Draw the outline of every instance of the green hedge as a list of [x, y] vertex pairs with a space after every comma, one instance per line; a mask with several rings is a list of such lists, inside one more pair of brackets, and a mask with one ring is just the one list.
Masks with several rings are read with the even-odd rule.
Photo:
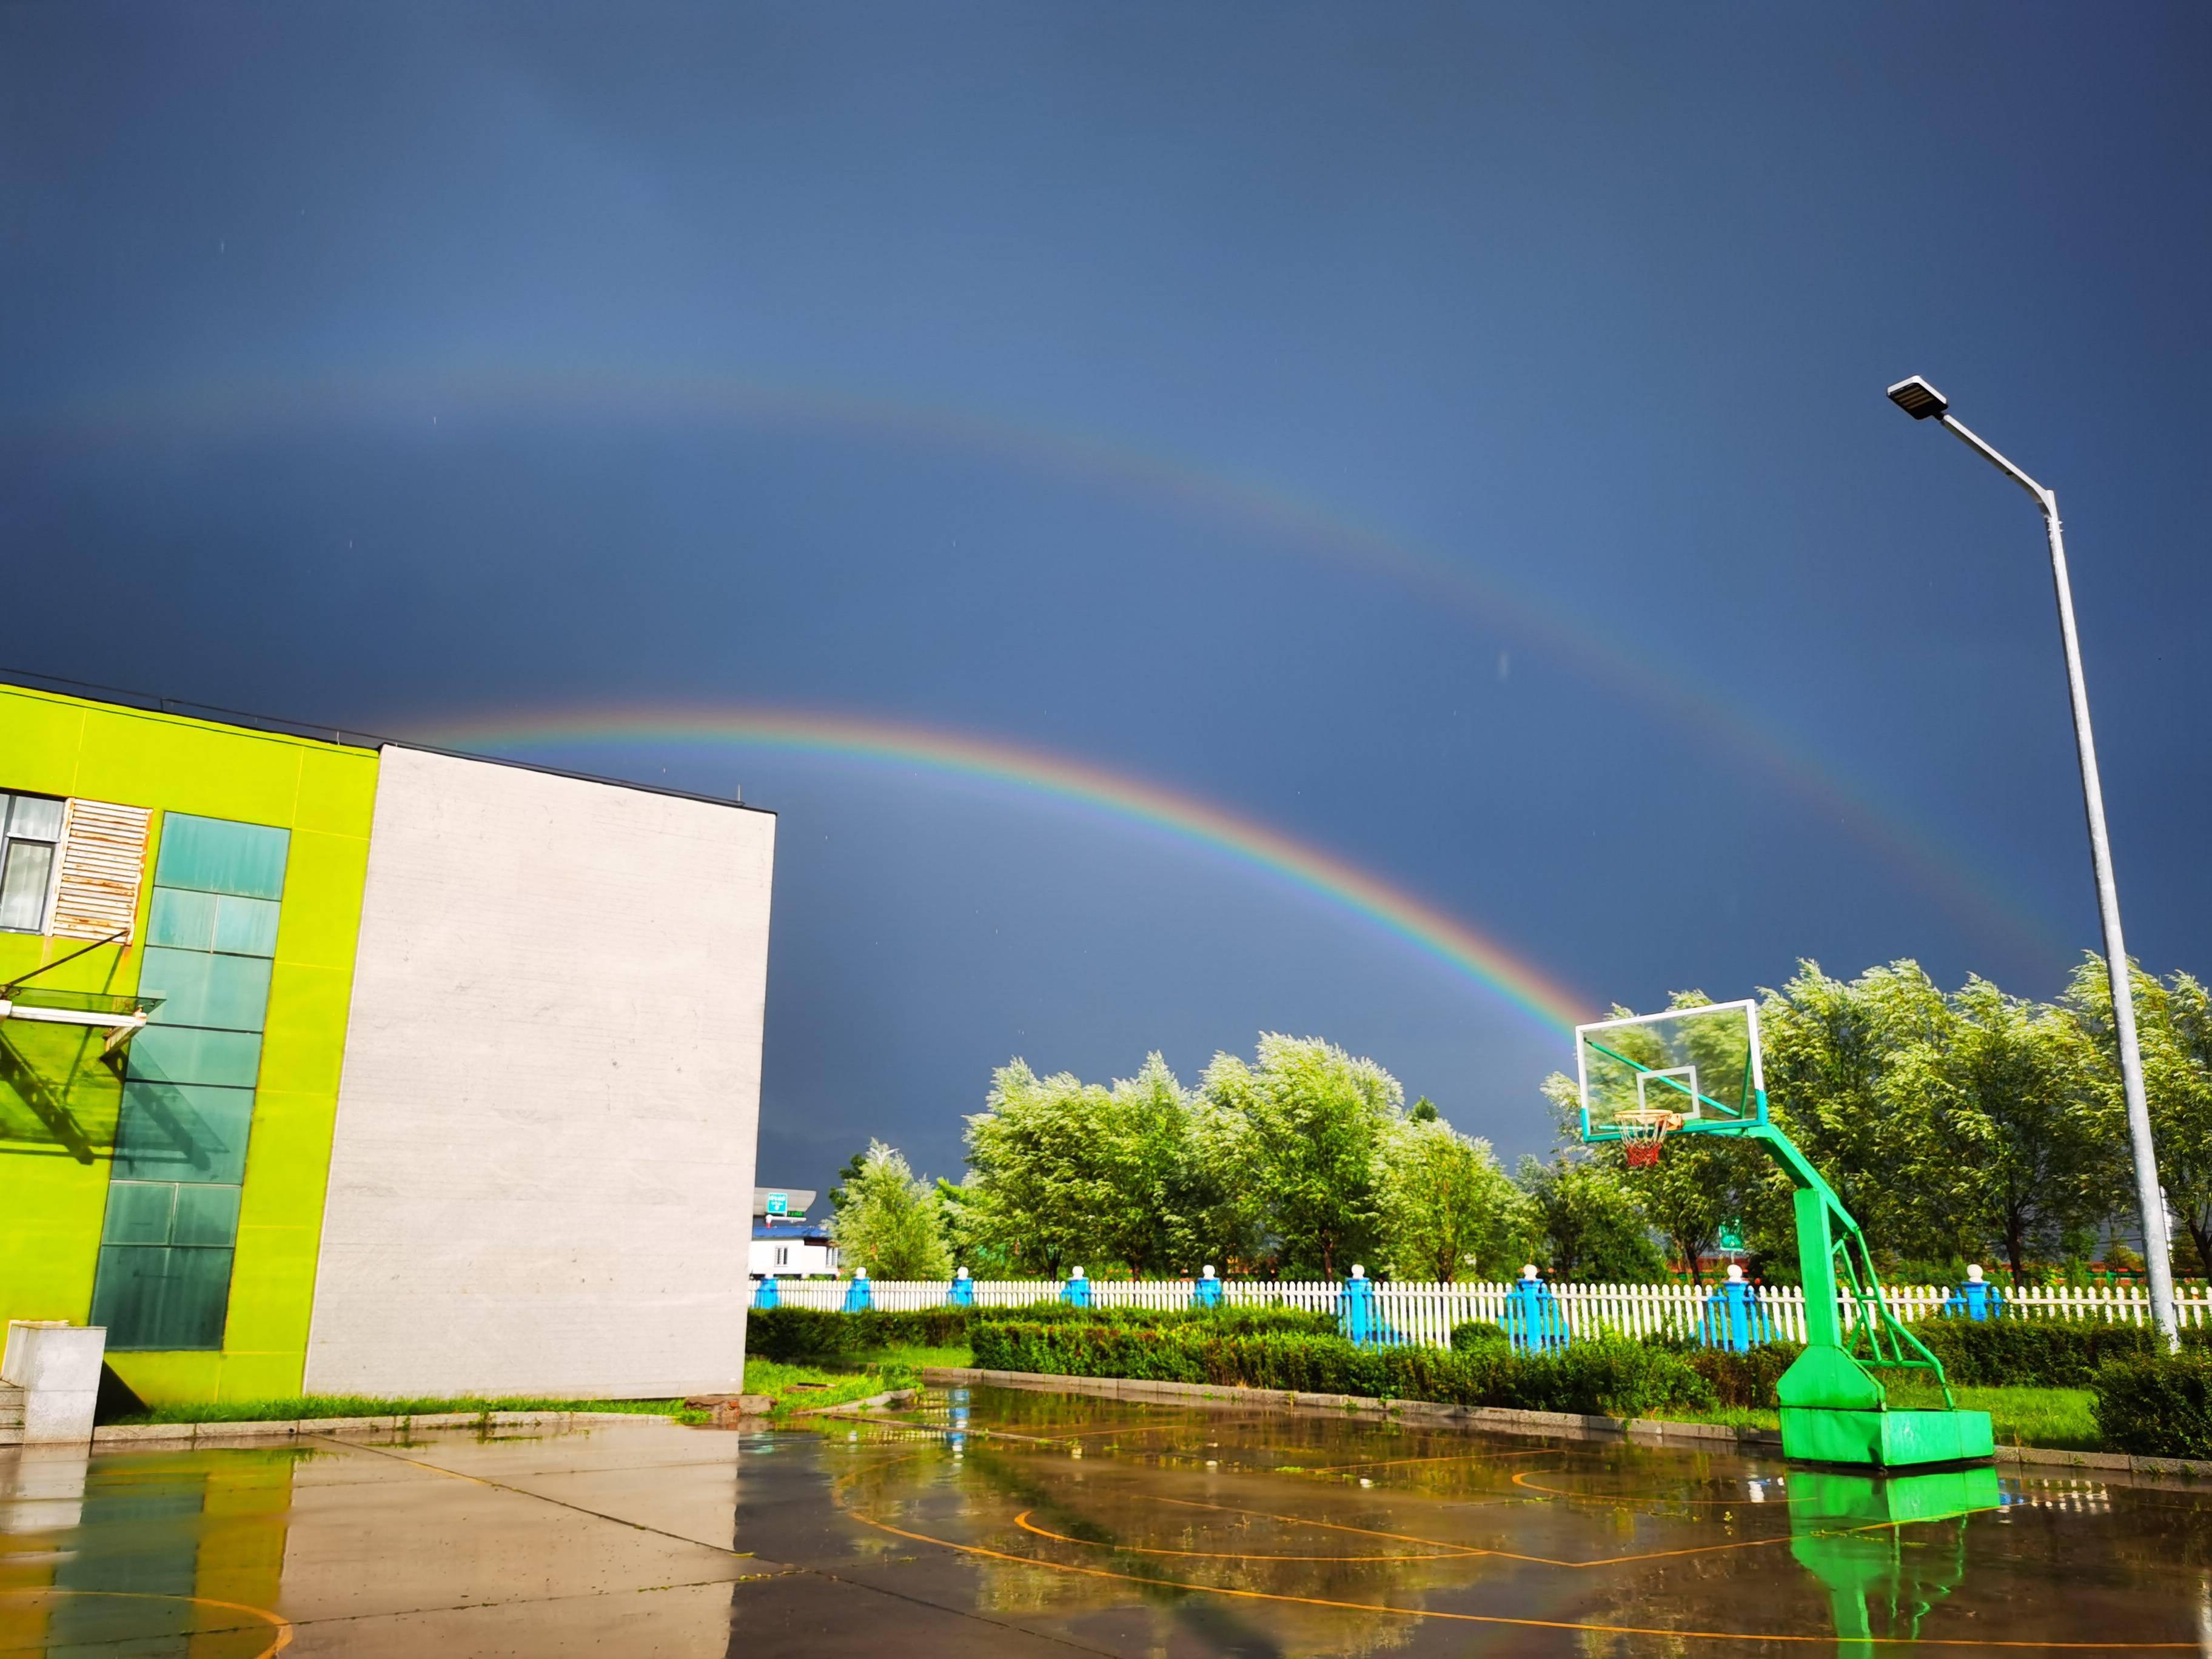
[[1450, 1334], [1450, 1346], [1455, 1352], [1465, 1353], [1510, 1346], [1510, 1337], [1503, 1326], [1494, 1322], [1477, 1320], [1462, 1322], [1454, 1327]]
[[976, 1309], [977, 1322], [1091, 1325], [1148, 1329], [1192, 1326], [1238, 1335], [1278, 1331], [1334, 1335], [1340, 1330], [1336, 1315], [1279, 1305], [1153, 1310], [1130, 1308], [1078, 1308], [1056, 1303], [1016, 1309]]
[[[1910, 1328], [1942, 1362], [1948, 1377], [1954, 1386], [2000, 1386], [2090, 1387], [2101, 1367], [2112, 1361], [2152, 1356], [2159, 1352], [2156, 1334], [2150, 1327], [2086, 1319], [1999, 1318], [1978, 1322], [1948, 1316], [1916, 1322]], [[2212, 1330], [2185, 1332], [2185, 1346], [2202, 1349], [2212, 1340]]]
[[1717, 1402], [1723, 1406], [1773, 1409], [1777, 1407], [1776, 1383], [1802, 1351], [1801, 1344], [1777, 1342], [1758, 1345], [1742, 1352], [1698, 1347], [1682, 1351], [1682, 1358], [1710, 1384]]
[[975, 1309], [952, 1307], [905, 1312], [878, 1310], [848, 1313], [788, 1307], [750, 1310], [747, 1315], [746, 1348], [749, 1355], [780, 1363], [817, 1365], [858, 1363], [866, 1353], [891, 1345], [957, 1346], [966, 1341]]
[[2103, 1366], [2095, 1376], [2094, 1415], [2100, 1436], [2108, 1449], [2136, 1455], [2212, 1458], [2212, 1358], [2200, 1349], [2176, 1355], [2152, 1354], [2114, 1360]]
[[786, 1307], [750, 1310], [747, 1318], [747, 1352], [780, 1364], [853, 1364], [873, 1351], [892, 1345], [950, 1346], [969, 1342], [973, 1326], [983, 1321], [1013, 1319], [1032, 1322], [1147, 1329], [1189, 1325], [1242, 1335], [1272, 1331], [1334, 1334], [1338, 1328], [1334, 1316], [1277, 1306], [1166, 1310], [1076, 1308], [1049, 1301], [1020, 1310], [949, 1307], [902, 1313], [874, 1310], [853, 1313]]
[[1703, 1407], [1714, 1403], [1711, 1387], [1682, 1357], [1662, 1348], [1618, 1339], [1584, 1342], [1545, 1355], [1520, 1355], [1498, 1344], [1485, 1344], [1469, 1352], [1360, 1346], [1338, 1336], [1291, 1331], [1242, 1334], [1210, 1328], [1202, 1321], [1159, 1326], [993, 1319], [975, 1324], [970, 1334], [977, 1365], [987, 1370], [1171, 1381], [1620, 1416], [1672, 1407]]

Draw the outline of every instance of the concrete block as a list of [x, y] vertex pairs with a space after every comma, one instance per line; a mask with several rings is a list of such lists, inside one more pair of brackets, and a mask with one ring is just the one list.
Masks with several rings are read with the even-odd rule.
[[3, 1357], [0, 1358], [0, 1381], [24, 1390], [21, 1438], [24, 1444], [85, 1443], [91, 1439], [106, 1336], [105, 1328], [73, 1326], [64, 1322], [9, 1322]]

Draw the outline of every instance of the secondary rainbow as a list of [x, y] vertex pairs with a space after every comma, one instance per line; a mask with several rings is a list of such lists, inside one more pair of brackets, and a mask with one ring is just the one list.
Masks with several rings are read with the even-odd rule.
[[1353, 914], [1480, 983], [1548, 1029], [1565, 1030], [1589, 1016], [1587, 1002], [1529, 962], [1459, 919], [1336, 856], [1194, 796], [1080, 762], [998, 740], [925, 726], [840, 714], [750, 708], [726, 710], [571, 711], [520, 714], [455, 722], [421, 734], [423, 740], [456, 749], [510, 754], [599, 744], [750, 747], [909, 766], [988, 781], [1112, 815], [1241, 861]]
[[228, 379], [166, 392], [142, 387], [122, 398], [87, 398], [35, 419], [0, 408], [0, 423], [61, 442], [158, 431], [293, 431], [302, 419], [337, 416], [390, 420], [420, 432], [455, 432], [470, 421], [514, 414], [586, 414], [596, 419], [750, 420], [778, 430], [817, 427], [939, 446], [1067, 477], [1263, 533], [1270, 544], [1331, 565], [1381, 578], [1488, 625], [1498, 644], [1528, 640], [1600, 684], [1682, 723], [1855, 837], [1881, 861], [1906, 873], [1932, 900], [2024, 951], [2071, 954], [2035, 902], [1996, 890], [1984, 861], [1960, 855], [1870, 786], [1818, 762], [1804, 741], [1754, 704], [1702, 682], [1680, 653], [1662, 657], [1419, 542], [1335, 511], [1276, 485], [1089, 434], [1004, 420], [976, 410], [827, 386], [587, 361], [563, 366], [449, 358], [312, 380]]

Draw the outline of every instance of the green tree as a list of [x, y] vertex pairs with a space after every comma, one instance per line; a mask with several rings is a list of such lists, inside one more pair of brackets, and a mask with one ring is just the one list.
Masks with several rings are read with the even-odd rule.
[[1376, 1249], [1382, 1221], [1378, 1159], [1386, 1137], [1401, 1120], [1403, 1093], [1398, 1082], [1371, 1060], [1356, 1059], [1325, 1041], [1262, 1034], [1253, 1066], [1226, 1054], [1218, 1054], [1201, 1080], [1200, 1090], [1215, 1109], [1242, 1119], [1249, 1137], [1249, 1166], [1264, 1197], [1267, 1224], [1282, 1272], [1293, 1276], [1316, 1273], [1332, 1279]]
[[[2187, 1231], [2203, 1262], [2212, 1271], [2212, 1002], [2200, 981], [2179, 971], [2164, 982], [2130, 963], [2130, 979], [2146, 1093], [2161, 1180], [2169, 1206]], [[2059, 1005], [2073, 1032], [2077, 1066], [2096, 1103], [2104, 1139], [2116, 1165], [2107, 1182], [2111, 1213], [2136, 1219], [2124, 1100], [2113, 1027], [2109, 981], [2104, 958], [2089, 953], [2076, 969]]]
[[952, 1263], [945, 1237], [939, 1198], [933, 1185], [915, 1177], [902, 1155], [882, 1143], [872, 1139], [856, 1171], [846, 1177], [844, 1200], [831, 1226], [844, 1266], [866, 1268], [872, 1277], [895, 1280], [944, 1279], [951, 1274]]
[[1929, 1132], [1923, 1154], [1905, 1174], [1939, 1203], [1943, 1222], [1923, 1224], [1923, 1237], [1948, 1229], [1968, 1250], [1992, 1243], [2003, 1254], [2015, 1285], [2026, 1285], [2029, 1256], [2061, 1254], [2064, 1238], [2106, 1210], [2115, 1176], [2112, 1151], [2072, 1022], [2055, 1008], [2008, 996], [1992, 983], [1975, 976], [1948, 1002], [1948, 1018], [1889, 1054], [1878, 1093], [1888, 1111], [1904, 1120], [1926, 1122]]
[[1173, 1269], [1181, 1237], [1176, 1207], [1196, 1196], [1189, 1180], [1193, 1127], [1190, 1097], [1158, 1053], [1152, 1053], [1134, 1079], [1115, 1080], [1095, 1114], [1093, 1219], [1097, 1246], [1105, 1259], [1124, 1264], [1138, 1277], [1158, 1276]]
[[1418, 1115], [1425, 1098], [1386, 1137], [1382, 1148], [1382, 1204], [1381, 1264], [1395, 1278], [1444, 1282], [1481, 1276], [1510, 1277], [1517, 1267], [1534, 1228], [1528, 1202], [1498, 1163], [1488, 1141], [1459, 1135], [1431, 1108], [1428, 1116]]
[[[1887, 1079], [1899, 1051], [1915, 1045], [1942, 1042], [1953, 1026], [1953, 1011], [1942, 993], [1914, 961], [1901, 960], [1846, 982], [1826, 975], [1810, 960], [1778, 991], [1765, 992], [1760, 1012], [1765, 1078], [1771, 1115], [1823, 1175], [1875, 1246], [1887, 1254], [1946, 1255], [1955, 1244], [1958, 1231], [1945, 1194], [1931, 1188], [1926, 1176], [1940, 1158], [1932, 1113], [1926, 1099], [1888, 1087]], [[1767, 1215], [1787, 1215], [1786, 1206], [1769, 1203]]]
[[1103, 1196], [1098, 1148], [1102, 1126], [1112, 1106], [1110, 1091], [1063, 1073], [1039, 1079], [1026, 1063], [1017, 1059], [995, 1072], [983, 1111], [967, 1118], [968, 1172], [958, 1211], [961, 1237], [1018, 1271], [1057, 1278], [1095, 1253], [1103, 1237], [1098, 1212]]
[[1525, 1156], [1519, 1165], [1518, 1182], [1532, 1206], [1536, 1260], [1559, 1278], [1607, 1283], [1649, 1283], [1663, 1279], [1665, 1266], [1635, 1195], [1618, 1172], [1601, 1162], [1561, 1152], [1547, 1163]]
[[853, 1154], [837, 1171], [837, 1183], [830, 1188], [827, 1194], [833, 1217], [843, 1208], [850, 1183], [857, 1178], [864, 1168], [868, 1156], [868, 1150], [865, 1148]]

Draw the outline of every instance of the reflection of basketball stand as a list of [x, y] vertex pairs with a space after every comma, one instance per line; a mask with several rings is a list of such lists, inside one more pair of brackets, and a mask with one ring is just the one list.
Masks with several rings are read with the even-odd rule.
[[[1778, 1383], [1784, 1452], [1796, 1461], [1892, 1468], [1988, 1459], [1995, 1448], [1989, 1414], [1958, 1409], [1939, 1361], [1887, 1307], [1863, 1235], [1839, 1199], [1796, 1146], [1768, 1118], [1756, 1003], [1747, 1000], [1598, 1022], [1576, 1028], [1582, 1135], [1585, 1142], [1620, 1141], [1632, 1170], [1656, 1164], [1671, 1133], [1717, 1133], [1756, 1139], [1792, 1179], [1807, 1329], [1807, 1347]], [[1879, 1373], [1924, 1374], [1943, 1391], [1944, 1410], [1893, 1408]], [[1853, 1315], [1846, 1329], [1842, 1305], [1847, 1291]]]
[[[1966, 1517], [1975, 1512], [2000, 1508], [2003, 1500], [1994, 1468], [1977, 1468], [1885, 1478], [1809, 1470], [1789, 1477], [1793, 1557], [1828, 1588], [1840, 1656], [1857, 1659], [1874, 1654], [1876, 1645], [1917, 1641], [1922, 1618], [1964, 1579]], [[1950, 1532], [1915, 1540], [1908, 1549], [1899, 1530], [1905, 1524], [1947, 1522]]]

